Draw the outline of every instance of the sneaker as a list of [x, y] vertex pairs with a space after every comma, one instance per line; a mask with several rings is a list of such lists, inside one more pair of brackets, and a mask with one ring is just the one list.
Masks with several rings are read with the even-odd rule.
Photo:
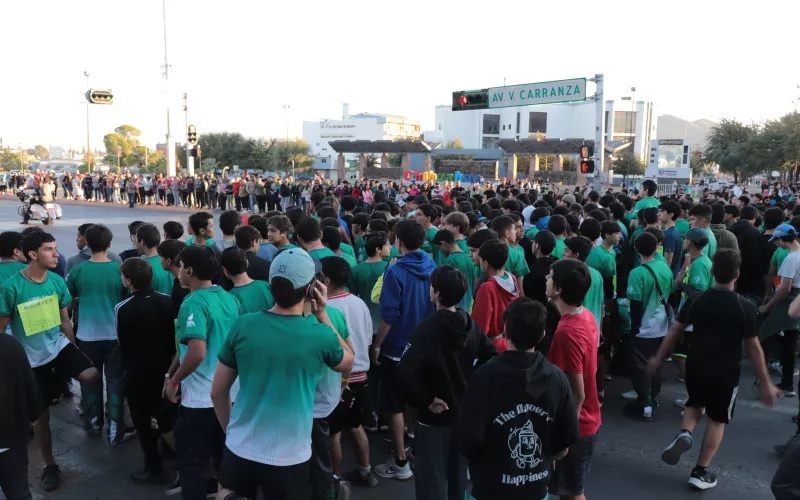
[[335, 481], [335, 500], [351, 500], [351, 486], [348, 481], [339, 479]]
[[[780, 362], [779, 361], [775, 361], [775, 362], [770, 363], [769, 368], [771, 369], [778, 374], [782, 374], [782, 367]], [[796, 376], [800, 375], [800, 369], [796, 368], [795, 368], [792, 375]]]
[[686, 408], [687, 399], [678, 399], [674, 401], [674, 405], [679, 408], [684, 409]]
[[126, 427], [122, 433], [113, 440], [112, 439], [109, 443], [110, 446], [116, 446], [126, 442], [133, 438], [137, 436], [137, 430], [133, 427]]
[[644, 419], [648, 421], [652, 420], [653, 414], [653, 407], [651, 406], [644, 406], [642, 415]]
[[410, 479], [413, 475], [410, 465], [407, 461], [405, 465], [401, 467], [396, 463], [395, 459], [390, 459], [390, 461], [385, 464], [375, 466], [374, 470], [377, 475], [384, 478], [391, 479], [405, 480]]
[[778, 395], [776, 395], [780, 398], [787, 398], [796, 397], [797, 393], [791, 388], [785, 389], [779, 388]]
[[347, 481], [354, 485], [363, 487], [372, 488], [378, 484], [378, 480], [376, 475], [371, 471], [365, 471], [360, 468], [356, 468], [356, 469], [348, 473], [343, 476]]
[[129, 477], [134, 482], [142, 484], [167, 484], [168, 482], [164, 476], [163, 472], [155, 473], [146, 468], [141, 471], [130, 474]]
[[686, 432], [680, 432], [666, 448], [662, 451], [662, 461], [670, 465], [676, 465], [679, 461], [682, 454], [691, 449], [693, 443], [693, 439], [690, 433]]
[[45, 491], [52, 491], [58, 488], [61, 483], [61, 474], [58, 465], [52, 464], [54, 465], [47, 465], [43, 470], [40, 480], [40, 486]]
[[174, 480], [170, 483], [164, 493], [168, 496], [177, 495], [181, 493], [180, 476], [179, 474], [176, 474]]
[[715, 474], [713, 474], [707, 470], [704, 472], [699, 472], [696, 468], [692, 473], [688, 482], [690, 486], [700, 490], [705, 490], [713, 488], [717, 485], [717, 478]]
[[635, 390], [631, 390], [627, 392], [626, 392], [621, 395], [622, 399], [623, 399], [627, 401], [635, 401], [638, 399], [638, 395]]

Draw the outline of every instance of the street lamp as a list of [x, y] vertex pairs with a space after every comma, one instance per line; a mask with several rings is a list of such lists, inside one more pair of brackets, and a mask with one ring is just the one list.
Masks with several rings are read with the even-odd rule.
[[[86, 107], [86, 148], [87, 154], [86, 158], [87, 164], [87, 174], [91, 173], [91, 167], [92, 157], [90, 145], [90, 130], [89, 107], [89, 101], [87, 98]], [[89, 78], [90, 74], [85, 69], [84, 74], [86, 81], [86, 88], [89, 89]]]
[[121, 151], [121, 146], [117, 146], [117, 150], [118, 168], [118, 173], [120, 173], [121, 167], [121, 155], [122, 149]]

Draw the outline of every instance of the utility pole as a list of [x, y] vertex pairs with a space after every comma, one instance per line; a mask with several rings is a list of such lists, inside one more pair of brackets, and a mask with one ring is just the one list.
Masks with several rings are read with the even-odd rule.
[[117, 173], [119, 174], [121, 170], [121, 146], [117, 146], [117, 150], [118, 168]]
[[[91, 173], [92, 170], [91, 165], [93, 157], [91, 152], [90, 141], [90, 129], [89, 106], [89, 102], [87, 99], [86, 106], [86, 148], [87, 174]], [[87, 92], [90, 88], [89, 83], [89, 78], [90, 74], [85, 69], [84, 74], [86, 80], [86, 84]]]
[[23, 151], [21, 143], [20, 143], [18, 147], [20, 152], [20, 168], [21, 174], [24, 178], [24, 168]]
[[[595, 144], [595, 163], [596, 167], [595, 171], [601, 175], [608, 175], [604, 167], [604, 160], [605, 154], [604, 149], [605, 143], [604, 139], [605, 129], [605, 114], [604, 85], [604, 74], [596, 74], [593, 80], [596, 85], [595, 99], [596, 117]], [[610, 183], [612, 179], [608, 178], [608, 182]]]
[[167, 45], [167, 30], [166, 7], [166, 0], [162, 0], [163, 29], [164, 39], [164, 75], [166, 91], [167, 109], [167, 130], [166, 135], [167, 157], [167, 176], [172, 176], [176, 175], [176, 159], [175, 144], [171, 134], [170, 117], [170, 97], [171, 99], [169, 84], [169, 69]]

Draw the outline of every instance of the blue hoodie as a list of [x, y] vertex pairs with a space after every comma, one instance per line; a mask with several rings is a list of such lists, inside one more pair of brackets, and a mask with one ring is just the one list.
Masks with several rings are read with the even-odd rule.
[[435, 309], [430, 299], [429, 290], [430, 276], [437, 267], [432, 258], [425, 252], [418, 250], [403, 255], [397, 262], [386, 269], [380, 299], [380, 314], [382, 319], [391, 326], [382, 345], [382, 353], [388, 357], [400, 358], [414, 328], [433, 313]]

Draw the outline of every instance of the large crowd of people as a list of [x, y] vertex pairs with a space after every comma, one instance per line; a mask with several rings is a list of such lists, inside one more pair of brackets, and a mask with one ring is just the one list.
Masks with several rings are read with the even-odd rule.
[[[458, 183], [402, 186], [369, 181], [333, 184], [317, 179], [297, 183], [253, 177], [145, 178], [108, 176], [77, 180], [85, 195], [113, 203], [126, 191], [130, 203], [182, 204], [197, 209], [184, 221], [129, 223], [130, 248], [119, 255], [109, 252], [113, 235], [101, 222], [78, 227], [78, 254], [65, 260], [53, 236], [36, 226], [0, 233], [0, 328], [8, 333], [0, 345], [0, 449], [0, 486], [10, 500], [31, 498], [27, 478], [27, 438], [31, 424], [44, 464], [40, 486], [47, 491], [58, 489], [62, 475], [53, 455], [47, 408], [69, 393], [69, 380], [80, 381], [80, 407], [86, 432], [115, 446], [137, 435], [143, 454], [143, 468], [129, 475], [134, 482], [162, 484], [187, 500], [257, 498], [292, 500], [346, 498], [353, 487], [378, 488], [380, 479], [413, 480], [417, 500], [465, 499], [583, 499], [596, 443], [602, 439], [602, 409], [610, 376], [629, 377], [631, 390], [623, 394], [630, 417], [649, 423], [659, 411], [664, 363], [673, 363], [689, 397], [674, 402], [685, 410], [661, 458], [672, 466], [699, 440], [700, 454], [687, 482], [698, 490], [713, 488], [719, 483], [711, 463], [733, 418], [745, 351], [756, 376], [755, 390], [768, 406], [778, 397], [794, 397], [800, 310], [800, 207], [793, 187], [765, 186], [752, 194], [741, 188], [661, 195], [651, 179], [638, 188], [603, 192], [507, 182], [463, 187]], [[799, 486], [800, 438], [775, 447], [784, 457], [771, 485], [777, 498], [788, 499]], [[392, 455], [386, 464], [371, 464], [368, 433], [387, 431]], [[351, 438], [356, 469], [343, 471], [342, 432]], [[178, 476], [168, 482], [164, 462], [174, 456]], [[76, 179], [60, 180], [66, 196], [76, 196]], [[702, 438], [693, 434], [703, 416], [709, 422]], [[126, 425], [125, 403], [133, 425]]]

